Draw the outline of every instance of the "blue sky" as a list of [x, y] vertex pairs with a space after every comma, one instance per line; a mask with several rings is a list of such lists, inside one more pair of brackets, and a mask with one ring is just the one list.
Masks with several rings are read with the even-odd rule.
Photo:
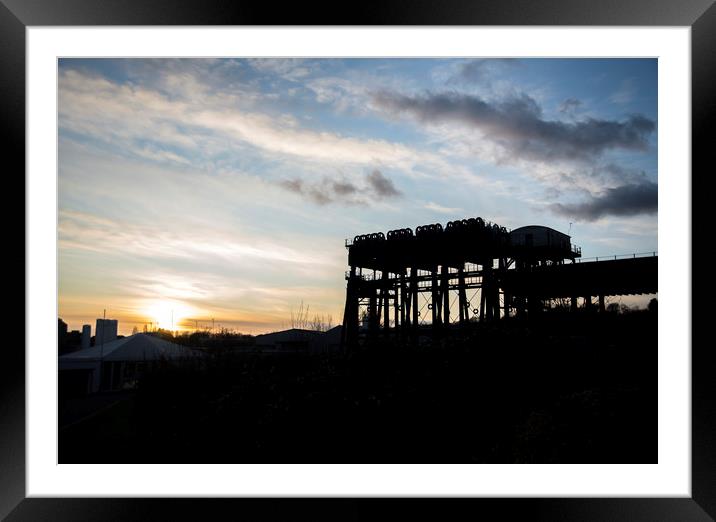
[[59, 212], [60, 315], [75, 329], [99, 316], [105, 307], [124, 333], [151, 320], [167, 326], [173, 309], [175, 328], [214, 323], [252, 333], [282, 328], [303, 301], [315, 313], [341, 321], [345, 285], [346, 253], [342, 240], [357, 234], [478, 216], [511, 228], [539, 223], [570, 233], [585, 257], [657, 250], [657, 59], [62, 59], [59, 64]]

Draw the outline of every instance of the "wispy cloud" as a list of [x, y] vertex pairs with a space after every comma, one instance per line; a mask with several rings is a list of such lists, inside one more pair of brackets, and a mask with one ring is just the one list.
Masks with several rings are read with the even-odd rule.
[[633, 100], [637, 93], [636, 82], [635, 84], [634, 78], [628, 78], [623, 80], [619, 88], [608, 98], [612, 102], [620, 105], [624, 105], [629, 103]]
[[248, 64], [255, 69], [261, 72], [266, 73], [292, 81], [297, 81], [306, 78], [317, 66], [315, 61], [311, 62], [300, 58], [256, 58], [248, 60]]
[[463, 212], [463, 209], [458, 207], [448, 207], [440, 205], [431, 201], [425, 204], [424, 207], [429, 210], [439, 213], [444, 214], [457, 214]]
[[575, 98], [567, 98], [561, 103], [559, 107], [559, 111], [564, 114], [571, 115], [575, 115], [578, 109], [582, 106], [582, 102]]
[[272, 242], [268, 238], [252, 237], [241, 240], [212, 231], [168, 230], [164, 224], [140, 224], [118, 221], [90, 214], [61, 209], [58, 226], [60, 247], [74, 250], [155, 259], [169, 258], [190, 259], [206, 264], [216, 260], [234, 262], [253, 260], [260, 263], [268, 261], [281, 262], [290, 262], [292, 266], [304, 264], [314, 266], [319, 266], [326, 262], [325, 259]]
[[491, 58], [489, 59], [474, 59], [459, 63], [457, 66], [457, 71], [448, 79], [448, 83], [453, 84], [479, 84], [486, 87], [491, 86], [497, 74], [506, 68], [518, 66], [521, 62], [517, 59], [513, 58]]
[[59, 121], [61, 129], [121, 148], [125, 151], [146, 158], [184, 163], [189, 158], [205, 160], [225, 152], [228, 144], [250, 146], [261, 152], [285, 157], [285, 161], [301, 160], [343, 166], [385, 164], [409, 172], [419, 166], [446, 169], [446, 161], [435, 155], [400, 143], [377, 139], [349, 137], [336, 132], [320, 131], [300, 127], [294, 119], [280, 118], [241, 108], [240, 97], [227, 93], [213, 94], [195, 79], [185, 96], [173, 97], [141, 86], [115, 83], [105, 78], [85, 74], [76, 70], [62, 70], [60, 76]]

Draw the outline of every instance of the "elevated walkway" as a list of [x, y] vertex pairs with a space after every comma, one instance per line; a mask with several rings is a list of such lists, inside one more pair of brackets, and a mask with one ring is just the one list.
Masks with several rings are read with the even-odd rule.
[[575, 296], [592, 296], [633, 295], [657, 293], [658, 273], [658, 255], [654, 253], [650, 256], [615, 258], [594, 258], [574, 263], [536, 267], [525, 270], [508, 270], [503, 274], [502, 287], [512, 295], [531, 295], [543, 298], [567, 298]]

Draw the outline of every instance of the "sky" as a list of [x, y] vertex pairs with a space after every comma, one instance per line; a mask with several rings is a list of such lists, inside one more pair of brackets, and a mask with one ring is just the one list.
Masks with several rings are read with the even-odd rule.
[[59, 315], [75, 330], [103, 315], [118, 319], [121, 334], [148, 323], [180, 330], [213, 325], [253, 334], [289, 327], [301, 307], [338, 325], [343, 315], [347, 254], [343, 241], [355, 235], [479, 216], [511, 229], [530, 224], [546, 225], [571, 235], [586, 257], [657, 251], [657, 59], [260, 59], [60, 59], [58, 94], [58, 221]]

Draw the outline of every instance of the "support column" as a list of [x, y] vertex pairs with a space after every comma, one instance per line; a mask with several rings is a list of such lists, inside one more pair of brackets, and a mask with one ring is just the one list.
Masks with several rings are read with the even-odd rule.
[[449, 268], [447, 265], [443, 265], [441, 270], [442, 270], [443, 305], [442, 324], [447, 328], [450, 324], [450, 304], [449, 281]]
[[389, 327], [390, 315], [389, 302], [390, 298], [389, 291], [389, 286], [388, 271], [384, 269], [382, 276], [383, 305], [383, 315], [384, 325], [383, 325], [386, 336], [389, 332]]
[[406, 315], [408, 311], [406, 307], [408, 299], [406, 299], [407, 295], [406, 277], [405, 270], [403, 270], [400, 275], [400, 298], [397, 302], [399, 303], [400, 315], [400, 324], [401, 330], [405, 330], [407, 325], [406, 324]]
[[393, 299], [394, 315], [394, 329], [396, 336], [399, 332], [399, 329], [401, 325], [400, 318], [400, 302], [399, 298], [400, 286], [396, 285], [394, 289]]
[[[503, 308], [505, 321], [509, 319], [510, 310], [509, 295], [505, 288], [505, 284], [507, 267], [507, 260], [504, 258], [500, 258], [500, 281], [503, 288]], [[499, 287], [498, 292], [499, 294]]]
[[535, 319], [540, 310], [540, 300], [534, 293], [530, 292], [527, 297], [527, 316], [529, 320]]
[[440, 305], [439, 301], [438, 288], [438, 281], [437, 266], [431, 267], [431, 302], [432, 322], [432, 326], [435, 330], [439, 325], [439, 319], [438, 312]]
[[349, 278], [347, 284], [345, 309], [344, 310], [343, 326], [341, 334], [341, 343], [342, 347], [353, 346], [357, 340], [359, 325], [359, 319], [358, 314], [359, 306], [358, 302], [359, 298], [359, 280], [356, 275], [356, 268], [351, 265]]
[[482, 268], [480, 278], [480, 322], [483, 322], [487, 320], [491, 314], [490, 291], [490, 269], [484, 259], [480, 264]]
[[460, 324], [463, 325], [467, 322], [469, 315], [468, 315], [466, 294], [465, 285], [464, 269], [461, 265], [458, 270], [458, 275], [459, 317]]
[[591, 298], [592, 297], [591, 295], [587, 295], [586, 297], [585, 295], [585, 308], [586, 310], [591, 311], [593, 307], [592, 301]]
[[409, 277], [406, 276], [406, 282], [405, 307], [405, 324], [408, 329], [412, 328], [413, 323], [412, 319], [412, 315], [413, 305], [412, 307], [413, 299], [413, 289]]
[[378, 315], [377, 304], [376, 291], [375, 287], [372, 287], [370, 292], [369, 303], [369, 309], [368, 313], [369, 317], [369, 331], [371, 335], [375, 335], [378, 329]]
[[605, 312], [605, 296], [602, 294], [600, 294], [599, 297], [599, 312], [601, 313]]
[[417, 276], [418, 272], [417, 268], [413, 267], [411, 270], [411, 287], [412, 309], [412, 328], [416, 335], [419, 327], [419, 317], [418, 315], [419, 311], [418, 300], [419, 288]]
[[376, 298], [377, 302], [377, 307], [375, 311], [376, 324], [376, 328], [380, 329], [380, 324], [381, 318], [383, 314], [383, 289], [379, 286], [374, 288], [371, 294], [375, 293], [377, 290], [377, 294]]
[[518, 298], [518, 316], [523, 319], [527, 316], [527, 304], [526, 297], [523, 295]]
[[494, 285], [493, 276], [492, 261], [491, 259], [483, 265], [483, 272], [484, 276], [483, 279], [484, 283], [483, 287], [484, 301], [484, 306], [486, 310], [486, 321], [491, 322], [494, 317], [494, 309], [495, 305], [494, 300]]

